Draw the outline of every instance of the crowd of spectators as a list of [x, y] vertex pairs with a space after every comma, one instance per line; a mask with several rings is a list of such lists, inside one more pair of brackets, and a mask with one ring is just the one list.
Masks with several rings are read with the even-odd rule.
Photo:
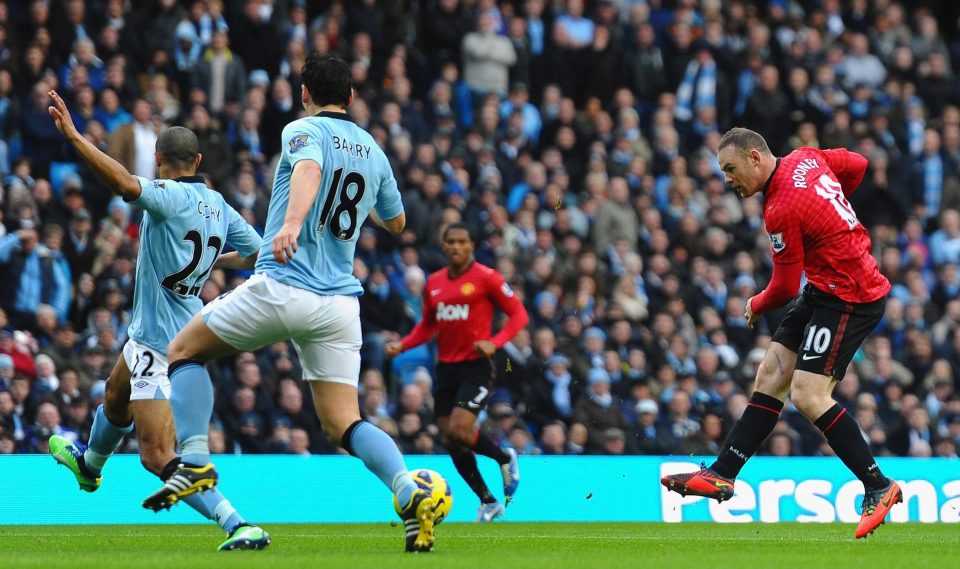
[[[154, 142], [163, 127], [182, 123], [197, 132], [203, 154], [202, 173], [257, 229], [263, 227], [283, 125], [301, 114], [299, 67], [310, 50], [338, 53], [350, 62], [357, 96], [349, 112], [388, 153], [404, 197], [409, 227], [397, 240], [370, 226], [359, 237], [355, 274], [365, 283], [360, 307], [365, 340], [359, 402], [365, 417], [395, 437], [405, 453], [440, 452], [432, 413], [433, 351], [427, 346], [387, 360], [382, 347], [419, 321], [425, 275], [444, 266], [437, 230], [455, 219], [467, 222], [475, 234], [477, 259], [502, 273], [528, 308], [532, 323], [496, 356], [498, 383], [481, 423], [485, 431], [524, 454], [713, 454], [746, 404], [756, 368], [782, 313], [772, 313], [751, 331], [743, 319], [744, 302], [768, 282], [771, 264], [759, 198], [742, 200], [726, 188], [714, 156], [719, 135], [734, 124], [760, 131], [780, 156], [799, 146], [850, 148], [869, 157], [870, 168], [851, 201], [871, 235], [881, 271], [894, 283], [884, 320], [856, 357], [835, 396], [857, 418], [876, 455], [956, 456], [960, 433], [960, 126], [958, 8], [955, 3], [882, 0], [155, 0], [0, 0], [0, 391], [0, 452], [43, 452], [51, 432], [84, 440], [129, 326], [136, 260], [141, 212], [112, 196], [63, 143], [47, 113], [49, 88], [65, 97], [81, 132], [139, 176], [155, 177]], [[282, 343], [213, 364], [217, 402], [210, 440], [214, 452], [335, 453], [323, 436], [301, 383], [296, 352]], [[830, 454], [820, 433], [789, 404], [762, 452], [777, 456]], [[215, 271], [200, 294], [206, 302], [237, 285], [246, 275]]]

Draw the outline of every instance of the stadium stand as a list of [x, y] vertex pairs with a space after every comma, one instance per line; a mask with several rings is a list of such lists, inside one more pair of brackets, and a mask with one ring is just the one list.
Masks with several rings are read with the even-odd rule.
[[[477, 238], [477, 259], [502, 273], [528, 307], [532, 323], [497, 355], [498, 385], [481, 428], [523, 454], [714, 454], [732, 420], [745, 408], [755, 370], [782, 312], [770, 315], [751, 331], [742, 317], [745, 300], [762, 289], [770, 275], [770, 252], [757, 198], [742, 201], [725, 185], [714, 156], [721, 132], [734, 125], [756, 129], [779, 155], [799, 146], [847, 147], [868, 156], [871, 168], [851, 201], [871, 234], [880, 268], [894, 285], [885, 319], [852, 363], [836, 397], [857, 419], [877, 456], [957, 456], [960, 430], [960, 102], [955, 70], [960, 59], [960, 6], [951, 2], [747, 0], [293, 0], [200, 1], [32, 0], [0, 4], [0, 453], [45, 451], [50, 433], [86, 440], [106, 375], [124, 340], [132, 303], [140, 211], [114, 198], [73, 156], [47, 115], [47, 91], [55, 87], [68, 101], [80, 130], [139, 176], [154, 177], [153, 144], [164, 126], [187, 125], [199, 134], [205, 176], [255, 227], [262, 228], [283, 125], [301, 113], [299, 67], [310, 50], [337, 52], [350, 62], [358, 98], [350, 113], [387, 151], [404, 195], [409, 227], [397, 241], [371, 225], [360, 237], [355, 271], [367, 290], [361, 301], [365, 341], [360, 405], [366, 417], [395, 438], [405, 453], [432, 454], [440, 450], [430, 408], [434, 353], [427, 346], [388, 360], [382, 348], [417, 322], [425, 275], [444, 266], [437, 230], [451, 221], [465, 220]], [[297, 356], [287, 343], [214, 363], [217, 405], [209, 444], [220, 453], [332, 453], [300, 384]], [[763, 452], [777, 456], [831, 453], [819, 432], [789, 404]], [[248, 276], [216, 271], [200, 295], [208, 302]], [[137, 451], [134, 437], [122, 449]]]

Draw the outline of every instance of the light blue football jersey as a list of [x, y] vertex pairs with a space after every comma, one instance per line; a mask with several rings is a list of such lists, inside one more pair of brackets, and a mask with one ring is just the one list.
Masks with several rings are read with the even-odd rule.
[[[283, 283], [323, 295], [361, 295], [363, 290], [361, 284], [353, 275], [354, 254], [361, 227], [372, 208], [383, 221], [393, 219], [404, 213], [401, 197], [388, 160], [370, 134], [351, 121], [344, 113], [324, 113], [290, 122], [282, 132], [282, 155], [276, 170], [263, 242], [256, 266], [256, 273], [264, 273]], [[272, 240], [283, 224], [289, 200], [291, 174], [296, 163], [304, 159], [316, 161], [321, 167], [321, 184], [315, 202], [307, 214], [297, 242], [298, 250], [291, 261], [285, 265], [278, 262], [272, 253]]]
[[252, 255], [261, 246], [261, 237], [223, 198], [221, 194], [206, 187], [201, 176], [193, 176], [167, 180], [147, 180], [140, 177], [141, 195], [131, 203], [146, 210], [140, 228], [140, 251], [137, 262], [132, 323], [127, 334], [134, 341], [166, 354], [168, 344], [202, 307], [199, 293], [222, 249], [228, 244], [244, 256]]

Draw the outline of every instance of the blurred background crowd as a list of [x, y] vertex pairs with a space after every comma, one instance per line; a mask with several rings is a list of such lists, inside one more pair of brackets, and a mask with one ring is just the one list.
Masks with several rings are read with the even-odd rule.
[[[137, 256], [140, 211], [115, 198], [71, 153], [47, 114], [49, 88], [63, 94], [82, 133], [139, 176], [155, 177], [154, 142], [165, 125], [186, 125], [200, 136], [203, 174], [252, 225], [262, 229], [283, 126], [302, 114], [298, 73], [306, 54], [315, 50], [340, 54], [350, 63], [357, 95], [350, 114], [387, 151], [404, 197], [409, 227], [399, 239], [365, 227], [359, 241], [354, 273], [364, 282], [361, 310], [364, 339], [360, 409], [409, 453], [439, 453], [431, 394], [434, 354], [429, 345], [387, 360], [382, 347], [418, 322], [425, 276], [445, 265], [437, 230], [458, 219], [471, 225], [480, 262], [496, 267], [526, 303], [532, 323], [495, 357], [499, 383], [481, 420], [484, 431], [523, 454], [713, 454], [747, 401], [753, 376], [782, 313], [769, 314], [754, 331], [745, 327], [744, 302], [769, 280], [771, 261], [758, 198], [742, 200], [726, 187], [714, 156], [721, 132], [737, 124], [760, 132], [780, 156], [799, 146], [850, 148], [869, 157], [870, 168], [851, 202], [871, 235], [880, 269], [893, 283], [886, 316], [851, 365], [835, 396], [857, 419], [877, 456], [956, 456], [960, 435], [960, 128], [958, 3], [882, 0], [105, 0], [0, 1], [0, 453], [43, 451], [52, 432], [84, 441], [129, 325]], [[287, 343], [213, 363], [217, 402], [210, 440], [214, 452], [335, 453], [324, 438], [299, 378], [298, 357]], [[762, 452], [777, 456], [829, 454], [820, 433], [789, 404]], [[248, 276], [215, 271], [201, 295], [207, 302]]]

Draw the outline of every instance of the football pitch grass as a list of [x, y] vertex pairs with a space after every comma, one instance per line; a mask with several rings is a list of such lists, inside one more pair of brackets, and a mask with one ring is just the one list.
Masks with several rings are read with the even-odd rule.
[[354, 569], [366, 567], [381, 569], [408, 567], [468, 568], [614, 568], [780, 569], [858, 567], [892, 568], [953, 567], [960, 558], [960, 524], [887, 524], [866, 540], [855, 541], [852, 524], [575, 523], [501, 523], [484, 525], [448, 524], [438, 526], [436, 550], [431, 554], [403, 554], [402, 529], [385, 524], [265, 524], [274, 541], [265, 551], [215, 552], [222, 535], [215, 527], [194, 525], [0, 526], [0, 568], [70, 569], [147, 568], [165, 569], [222, 567], [231, 569], [342, 568]]

